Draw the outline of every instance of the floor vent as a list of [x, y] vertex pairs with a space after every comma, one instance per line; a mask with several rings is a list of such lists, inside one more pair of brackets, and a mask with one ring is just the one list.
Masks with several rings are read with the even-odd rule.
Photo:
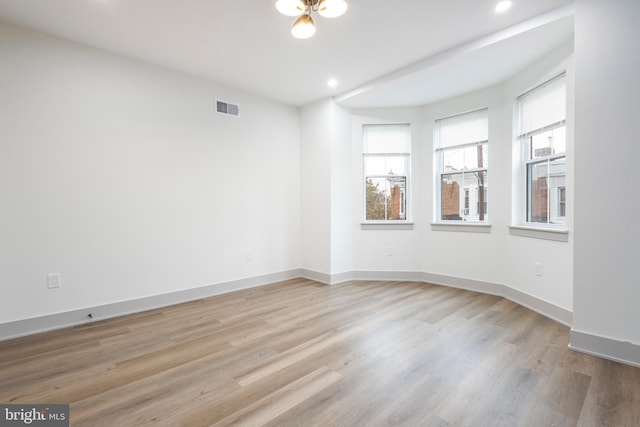
[[217, 112], [222, 114], [229, 115], [236, 117], [239, 117], [239, 109], [238, 105], [236, 105], [220, 101], [217, 101]]

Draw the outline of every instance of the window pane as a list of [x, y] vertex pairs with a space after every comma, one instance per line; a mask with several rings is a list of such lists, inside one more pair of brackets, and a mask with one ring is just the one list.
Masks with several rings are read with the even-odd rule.
[[465, 188], [469, 190], [471, 200], [469, 213], [463, 217], [464, 220], [473, 221], [483, 221], [487, 219], [487, 214], [488, 202], [487, 198], [488, 194], [487, 189], [487, 178], [486, 171], [470, 173], [465, 174]]
[[488, 205], [487, 194], [487, 178], [486, 171], [480, 171], [482, 172], [442, 174], [440, 193], [441, 195], [441, 207], [440, 220], [448, 220], [483, 221], [487, 219], [487, 209]]
[[[528, 222], [555, 224], [564, 224], [565, 220], [564, 215], [559, 214], [564, 212], [565, 206], [560, 207], [561, 201], [559, 188], [566, 188], [566, 165], [565, 158], [544, 162], [529, 165], [527, 174], [529, 191], [528, 202]], [[561, 197], [565, 197], [564, 189]]]
[[465, 195], [461, 190], [464, 186], [462, 173], [457, 173], [455, 174], [443, 174], [441, 182], [441, 220], [462, 220], [462, 215], [465, 213], [461, 206], [466, 206], [465, 199]]
[[398, 174], [405, 175], [407, 172], [407, 161], [408, 157], [404, 156], [387, 156], [387, 162], [386, 166], [388, 174]]
[[[559, 197], [561, 188], [566, 188], [566, 163], [565, 158], [562, 158], [549, 162], [549, 196], [550, 224], [565, 224], [566, 222], [564, 211], [564, 201], [561, 209], [560, 205], [561, 201]], [[563, 191], [563, 197], [565, 197], [565, 193]], [[563, 215], [560, 215], [562, 209], [562, 211]]]
[[390, 198], [389, 199], [390, 207], [387, 219], [394, 220], [402, 220], [406, 219], [406, 177], [402, 176], [393, 177], [388, 180]]
[[533, 164], [529, 165], [527, 175], [529, 184], [528, 211], [528, 221], [538, 223], [548, 223], [548, 162]]
[[468, 169], [488, 168], [488, 145], [486, 144], [476, 146], [472, 147], [466, 147], [464, 150], [465, 168]]
[[458, 171], [463, 170], [465, 166], [465, 162], [464, 149], [449, 149], [441, 151], [441, 156], [442, 162], [443, 172]]
[[562, 154], [566, 152], [566, 127], [562, 125], [562, 127], [546, 132], [530, 137], [530, 143], [529, 158], [534, 159], [558, 154]]
[[406, 177], [402, 176], [389, 178], [367, 178], [365, 183], [366, 185], [365, 195], [366, 199], [366, 220], [406, 220]]

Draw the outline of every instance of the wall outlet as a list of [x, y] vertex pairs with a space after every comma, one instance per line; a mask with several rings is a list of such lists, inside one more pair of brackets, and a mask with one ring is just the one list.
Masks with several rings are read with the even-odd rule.
[[541, 277], [542, 275], [542, 265], [540, 262], [536, 262], [534, 263], [535, 269], [535, 274], [537, 277]]
[[253, 260], [253, 251], [249, 250], [245, 250], [244, 257], [246, 262], [252, 262]]
[[394, 248], [392, 247], [387, 247], [386, 250], [386, 255], [389, 256], [394, 256]]
[[62, 274], [58, 273], [47, 274], [47, 287], [50, 289], [59, 288], [61, 285], [61, 275]]

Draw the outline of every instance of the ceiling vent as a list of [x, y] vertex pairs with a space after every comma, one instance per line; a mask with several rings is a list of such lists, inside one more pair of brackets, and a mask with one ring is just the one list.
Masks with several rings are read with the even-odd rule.
[[239, 117], [239, 109], [238, 105], [236, 105], [220, 101], [217, 101], [217, 112], [223, 114], [232, 116], [237, 117]]

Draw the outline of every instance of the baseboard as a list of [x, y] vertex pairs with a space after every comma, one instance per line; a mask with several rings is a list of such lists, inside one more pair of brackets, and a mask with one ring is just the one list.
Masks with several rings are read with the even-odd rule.
[[[179, 291], [130, 300], [91, 307], [0, 324], [0, 341], [86, 323], [168, 306], [235, 291], [301, 277], [301, 268], [286, 271], [268, 274]], [[87, 317], [90, 312], [93, 318]]]
[[572, 322], [572, 312], [549, 302], [501, 284], [456, 277], [423, 272], [389, 271], [357, 271], [353, 273], [352, 280], [408, 281], [416, 281], [457, 288], [503, 297], [532, 310], [542, 315], [565, 325], [571, 328]]
[[599, 336], [571, 329], [570, 334], [570, 340], [569, 347], [573, 350], [637, 367], [640, 367], [640, 345]]
[[318, 282], [329, 285], [333, 285], [350, 281], [354, 279], [354, 272], [350, 271], [340, 273], [336, 273], [330, 274], [307, 269], [301, 269], [301, 277]]
[[[86, 323], [167, 306], [235, 291], [301, 277], [329, 285], [333, 285], [353, 280], [402, 281], [422, 282], [474, 291], [503, 297], [568, 326], [572, 325], [572, 313], [551, 303], [503, 285], [494, 283], [422, 272], [400, 271], [353, 271], [334, 274], [323, 273], [307, 269], [294, 269], [286, 271], [226, 282], [164, 294], [92, 307], [0, 324], [0, 341]], [[87, 318], [90, 312], [93, 319]]]
[[422, 273], [418, 272], [402, 271], [354, 271], [352, 274], [352, 280], [363, 280], [386, 281], [414, 281], [422, 282]]
[[341, 273], [329, 274], [306, 269], [302, 269], [302, 277], [329, 285], [333, 285], [355, 280], [393, 281], [424, 281], [422, 278], [422, 273], [417, 272], [397, 271], [350, 271]]
[[568, 327], [571, 327], [573, 323], [573, 312], [571, 311], [534, 296], [509, 287], [505, 286], [503, 296], [508, 299], [542, 315], [558, 322]]
[[506, 286], [494, 283], [456, 277], [423, 272], [421, 279], [423, 282], [440, 285], [479, 292], [481, 293], [505, 297], [505, 292]]
[[500, 296], [527, 308], [571, 328], [573, 315], [571, 311], [539, 298], [507, 286], [500, 284], [455, 277], [438, 275], [427, 273], [423, 273], [423, 280], [424, 282], [459, 288], [492, 295]]
[[301, 277], [321, 283], [329, 285], [334, 284], [332, 281], [332, 275], [330, 274], [307, 269], [301, 269]]

